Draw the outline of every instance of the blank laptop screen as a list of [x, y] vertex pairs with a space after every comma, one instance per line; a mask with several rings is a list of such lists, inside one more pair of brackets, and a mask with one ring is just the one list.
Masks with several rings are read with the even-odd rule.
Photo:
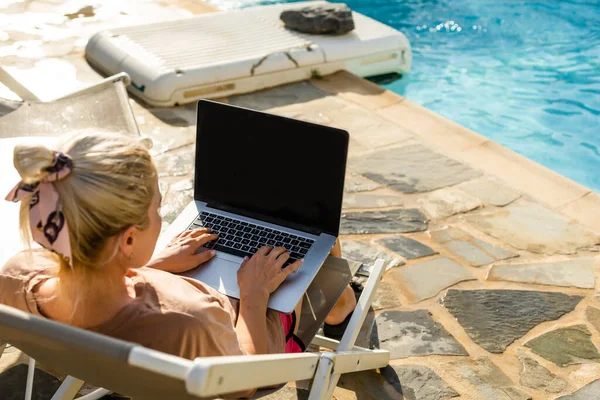
[[199, 101], [198, 106], [198, 117], [195, 168], [195, 199], [206, 202], [211, 206], [291, 227], [311, 227], [337, 236], [339, 229], [348, 143], [348, 132], [337, 129], [208, 101]]

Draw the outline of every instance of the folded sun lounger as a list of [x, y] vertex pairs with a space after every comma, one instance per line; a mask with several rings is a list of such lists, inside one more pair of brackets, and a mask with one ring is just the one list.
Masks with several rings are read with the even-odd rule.
[[286, 29], [278, 17], [283, 10], [308, 6], [328, 5], [323, 1], [274, 5], [211, 13], [178, 20], [112, 29], [95, 34], [88, 42], [85, 53], [88, 62], [106, 74], [125, 72], [133, 78], [129, 91], [150, 105], [167, 106], [192, 102], [202, 98], [215, 98], [253, 91], [336, 72], [344, 69], [363, 77], [408, 72], [411, 64], [411, 49], [407, 38], [399, 31], [354, 11], [355, 31], [339, 36], [313, 35], [300, 33]]

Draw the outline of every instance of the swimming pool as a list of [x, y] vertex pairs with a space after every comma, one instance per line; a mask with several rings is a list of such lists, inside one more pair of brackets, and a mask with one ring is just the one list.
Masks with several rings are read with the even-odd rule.
[[[351, 8], [396, 28], [406, 34], [413, 48], [413, 72], [394, 82], [383, 84], [387, 88], [546, 166], [596, 191], [600, 190], [600, 2], [593, 0], [545, 0], [522, 3], [503, 0], [345, 0]], [[218, 8], [229, 9], [283, 1], [238, 0], [211, 0]]]

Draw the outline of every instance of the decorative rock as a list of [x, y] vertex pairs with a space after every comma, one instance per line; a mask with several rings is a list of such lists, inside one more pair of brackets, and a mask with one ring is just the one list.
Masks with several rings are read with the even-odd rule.
[[588, 362], [600, 362], [600, 354], [591, 341], [591, 335], [586, 326], [582, 324], [554, 330], [528, 341], [525, 346], [531, 348], [533, 352], [550, 361], [562, 367], [567, 365], [587, 363]]
[[445, 247], [452, 253], [468, 262], [472, 266], [477, 267], [483, 265], [489, 264], [493, 262], [519, 256], [517, 254], [499, 247], [475, 238], [466, 232], [458, 228], [450, 227], [442, 230], [431, 232], [432, 238], [437, 241]]
[[361, 234], [384, 233], [404, 233], [422, 231], [426, 230], [428, 219], [417, 209], [401, 209], [396, 210], [369, 212], [358, 212], [346, 213], [342, 215], [341, 226], [341, 234]]
[[533, 283], [569, 287], [594, 288], [595, 284], [594, 267], [594, 261], [591, 259], [578, 259], [549, 263], [523, 264], [501, 265], [495, 265], [489, 270], [487, 280], [502, 280], [518, 282]]
[[371, 336], [371, 344], [376, 347], [390, 351], [390, 358], [394, 359], [435, 354], [442, 355], [468, 355], [464, 348], [446, 331], [442, 325], [434, 321], [427, 310], [418, 310], [414, 311], [385, 311], [376, 317], [375, 324]]
[[343, 209], [370, 208], [376, 208], [400, 206], [403, 205], [403, 199], [399, 196], [371, 193], [345, 193], [343, 200]]
[[521, 363], [520, 384], [523, 386], [539, 390], [544, 390], [550, 393], [559, 393], [566, 387], [567, 383], [566, 381], [552, 373], [547, 369], [541, 365], [534, 359], [528, 356], [522, 351], [517, 351], [516, 355]]
[[600, 398], [600, 379], [593, 381], [575, 392], [569, 395], [559, 397], [555, 400], [589, 400], [596, 399]]
[[341, 242], [342, 253], [344, 257], [350, 260], [358, 261], [365, 265], [373, 265], [376, 259], [381, 258], [385, 260], [386, 267], [392, 267], [405, 264], [402, 261], [389, 255], [384, 252], [365, 243], [359, 241], [343, 240]]
[[480, 176], [481, 172], [475, 170], [457, 161], [435, 152], [420, 144], [412, 144], [405, 146], [387, 149], [358, 158], [351, 159], [349, 164], [353, 170], [372, 180], [389, 186], [393, 189], [406, 193], [413, 193], [429, 191], [456, 184]]
[[594, 307], [588, 306], [586, 314], [588, 320], [594, 327], [599, 333], [600, 331], [600, 309]]
[[280, 17], [287, 28], [304, 33], [315, 34], [332, 34], [341, 35], [351, 31], [355, 28], [351, 9], [345, 4], [331, 4], [326, 6], [310, 6], [295, 10], [286, 10], [281, 13]]
[[360, 192], [369, 191], [383, 187], [384, 185], [370, 180], [355, 172], [348, 170], [345, 179], [345, 184], [344, 191], [348, 193]]
[[478, 359], [463, 360], [447, 363], [448, 367], [453, 368], [456, 372], [460, 379], [466, 381], [475, 387], [479, 394], [477, 398], [499, 400], [528, 400], [532, 397], [516, 388], [511, 380], [494, 364], [488, 358], [476, 358]]
[[438, 252], [427, 246], [415, 240], [400, 235], [392, 237], [378, 240], [376, 242], [407, 259], [414, 259], [437, 254]]
[[583, 226], [537, 204], [531, 203], [514, 203], [495, 213], [484, 215], [473, 215], [465, 217], [467, 221], [488, 234], [516, 248], [526, 250], [534, 253], [553, 254], [557, 253], [568, 254], [575, 253], [577, 249], [599, 243], [600, 238]]
[[583, 297], [579, 296], [571, 296], [560, 293], [514, 290], [452, 290], [440, 301], [456, 319], [473, 341], [491, 353], [501, 353], [515, 340], [521, 337], [534, 327], [543, 322], [558, 319], [563, 315], [573, 310]]
[[391, 385], [395, 388], [397, 392], [402, 394], [404, 400], [439, 400], [451, 398], [459, 396], [459, 394], [449, 386], [432, 370], [428, 367], [415, 365], [406, 365], [402, 366], [388, 366], [380, 371], [386, 378]]
[[521, 197], [520, 194], [505, 184], [493, 179], [489, 177], [482, 177], [482, 178], [470, 181], [463, 184], [459, 185], [460, 188], [470, 194], [477, 197], [484, 202], [496, 206], [504, 206], [509, 204]]
[[420, 197], [417, 202], [431, 218], [436, 219], [445, 218], [460, 213], [464, 213], [482, 206], [483, 205], [479, 199], [459, 189], [453, 188], [447, 188], [430, 194], [424, 197]]
[[443, 289], [462, 281], [477, 279], [471, 272], [461, 265], [450, 259], [445, 257], [441, 257], [430, 260], [420, 262], [401, 269], [390, 272], [391, 276], [402, 285], [404, 294], [411, 302], [415, 303], [437, 295]]

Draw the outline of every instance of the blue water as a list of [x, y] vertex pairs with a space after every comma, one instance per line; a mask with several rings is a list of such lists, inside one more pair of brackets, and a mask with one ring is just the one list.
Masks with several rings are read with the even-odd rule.
[[[412, 71], [401, 79], [383, 86], [550, 168], [596, 191], [600, 191], [600, 0], [557, 0], [537, 1], [485, 0], [345, 0], [351, 8], [400, 30], [409, 38], [413, 51]], [[282, 1], [230, 0], [211, 0], [221, 9], [230, 9]]]

